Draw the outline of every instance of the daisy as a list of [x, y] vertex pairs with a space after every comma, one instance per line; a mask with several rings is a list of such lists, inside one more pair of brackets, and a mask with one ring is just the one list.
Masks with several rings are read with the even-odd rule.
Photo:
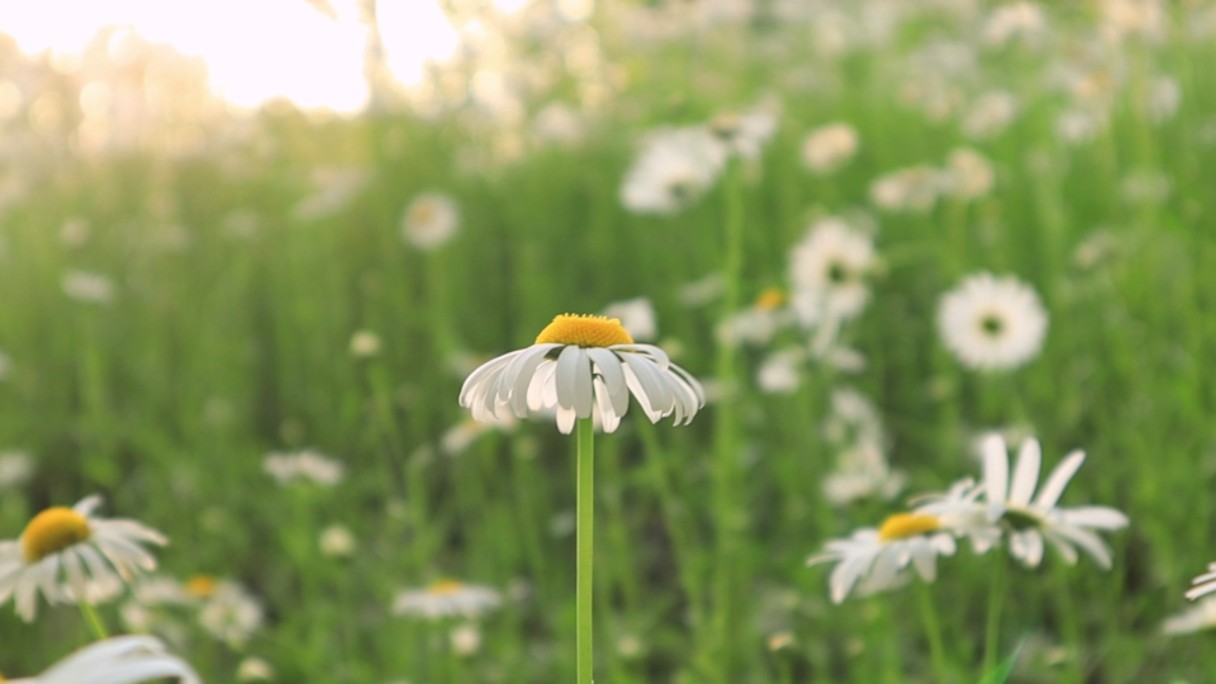
[[632, 299], [619, 301], [610, 304], [602, 311], [602, 315], [608, 318], [615, 318], [620, 319], [624, 328], [636, 340], [654, 340], [657, 335], [657, 316], [653, 305], [647, 297], [638, 297]]
[[843, 220], [835, 217], [827, 217], [814, 223], [802, 239], [792, 250], [789, 263], [789, 271], [793, 292], [791, 303], [799, 318], [806, 325], [816, 325], [825, 320], [850, 319], [863, 311], [870, 298], [866, 277], [874, 270], [877, 261], [872, 239], [869, 235], [852, 228]]
[[825, 562], [837, 562], [829, 578], [831, 600], [839, 605], [855, 588], [861, 596], [902, 586], [908, 579], [906, 570], [910, 564], [924, 581], [931, 582], [936, 578], [936, 559], [938, 555], [949, 556], [955, 554], [956, 546], [954, 537], [944, 526], [941, 516], [920, 512], [906, 512], [892, 515], [878, 528], [865, 528], [855, 531], [849, 538], [829, 541], [824, 552], [807, 560], [808, 566]]
[[1120, 530], [1128, 524], [1127, 516], [1115, 509], [1102, 506], [1059, 508], [1057, 503], [1067, 485], [1086, 457], [1082, 451], [1072, 451], [1054, 468], [1036, 497], [1035, 492], [1040, 469], [1041, 449], [1037, 440], [1029, 439], [1022, 442], [1011, 480], [1005, 440], [998, 435], [991, 435], [983, 445], [984, 471], [984, 497], [990, 522], [1000, 525], [1008, 535], [1010, 553], [1026, 566], [1037, 567], [1042, 559], [1045, 542], [1050, 543], [1069, 564], [1076, 564], [1078, 547], [1087, 552], [1104, 570], [1111, 567], [1110, 551], [1094, 530]]
[[754, 346], [762, 346], [769, 343], [778, 332], [792, 322], [792, 315], [787, 305], [788, 296], [782, 289], [773, 287], [766, 289], [760, 293], [753, 304], [721, 320], [715, 330], [716, 339], [721, 343], [733, 346], [745, 343]]
[[969, 277], [957, 288], [943, 296], [937, 315], [938, 328], [945, 344], [965, 366], [982, 371], [1011, 369], [1026, 363], [1038, 353], [1047, 330], [1048, 316], [1034, 290], [1013, 277], [998, 277], [988, 273], [980, 273]]
[[84, 647], [36, 677], [8, 680], [9, 684], [79, 684], [83, 682], [94, 684], [131, 684], [159, 681], [169, 678], [184, 684], [198, 684], [202, 680], [188, 664], [168, 652], [162, 642], [154, 638], [145, 636], [121, 636], [100, 641]]
[[522, 418], [550, 409], [555, 410], [558, 430], [569, 435], [577, 419], [588, 419], [597, 411], [605, 432], [614, 432], [627, 411], [631, 393], [652, 423], [673, 413], [676, 424], [687, 424], [706, 403], [701, 383], [669, 360], [667, 354], [654, 345], [636, 344], [618, 320], [598, 316], [559, 314], [537, 337], [534, 345], [490, 360], [467, 376], [458, 400], [478, 421], [489, 421], [508, 412]]
[[62, 288], [67, 296], [81, 302], [100, 304], [108, 304], [114, 299], [114, 285], [109, 277], [95, 273], [80, 271], [71, 271], [62, 277]]
[[162, 534], [133, 520], [97, 518], [91, 514], [101, 502], [101, 496], [94, 495], [81, 500], [73, 508], [55, 507], [44, 510], [32, 519], [18, 539], [0, 542], [0, 604], [14, 596], [18, 614], [29, 623], [36, 616], [36, 597], [40, 591], [48, 603], [77, 602], [96, 604], [112, 598], [138, 573], [156, 569], [156, 560], [142, 545], [164, 546], [168, 540]]
[[1193, 601], [1203, 596], [1216, 592], [1216, 562], [1208, 565], [1208, 572], [1198, 576], [1192, 581], [1192, 587], [1187, 591], [1185, 595], [1187, 599]]
[[398, 593], [393, 602], [392, 612], [397, 615], [417, 615], [433, 619], [445, 617], [458, 616], [474, 618], [501, 605], [501, 595], [495, 590], [485, 586], [465, 584], [456, 580], [447, 579], [438, 581], [423, 589], [409, 589]]
[[724, 167], [728, 154], [727, 147], [703, 126], [659, 130], [647, 138], [639, 155], [628, 172], [620, 192], [621, 200], [626, 208], [636, 213], [657, 214], [671, 214], [693, 203], [713, 184]]
[[345, 475], [345, 467], [341, 462], [310, 449], [306, 449], [296, 453], [282, 452], [270, 452], [263, 459], [263, 470], [279, 484], [285, 486], [298, 482], [310, 482], [318, 485], [330, 487], [342, 482]]
[[856, 153], [858, 146], [858, 135], [854, 127], [846, 123], [835, 123], [812, 130], [803, 140], [801, 152], [804, 165], [816, 174], [825, 174], [833, 172], [851, 159]]
[[457, 232], [459, 221], [459, 214], [456, 203], [448, 196], [438, 193], [424, 193], [415, 198], [402, 214], [400, 225], [402, 235], [406, 242], [421, 250], [430, 251], [448, 242]]
[[[1208, 597], [1185, 610], [1165, 619], [1161, 626], [1162, 633], [1168, 635], [1175, 635], [1191, 633], [1216, 627], [1216, 597]], [[1187, 594], [1189, 599], [1194, 589]], [[1216, 564], [1213, 565], [1216, 572]]]
[[933, 167], [920, 165], [891, 172], [874, 180], [871, 184], [869, 191], [871, 201], [880, 208], [891, 211], [905, 211], [917, 213], [924, 213], [931, 209], [947, 188], [947, 179], [942, 171]]

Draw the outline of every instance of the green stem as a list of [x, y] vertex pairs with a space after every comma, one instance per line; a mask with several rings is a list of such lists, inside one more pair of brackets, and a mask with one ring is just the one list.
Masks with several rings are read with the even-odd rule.
[[588, 418], [578, 420], [577, 433], [577, 501], [576, 505], [577, 529], [576, 644], [577, 684], [591, 684], [593, 671], [592, 604], [594, 505], [594, 469], [593, 421]]
[[82, 613], [91, 630], [99, 641], [109, 638], [109, 634], [102, 621], [94, 608], [89, 604], [81, 601], [78, 605]]
[[996, 567], [991, 587], [987, 610], [987, 618], [985, 638], [985, 644], [981, 677], [991, 671], [996, 665], [999, 646], [1000, 616], [1003, 599], [1006, 588], [1006, 566], [1009, 559], [999, 552], [996, 556]]
[[932, 596], [930, 586], [924, 582], [918, 582], [918, 596], [920, 603], [920, 610], [926, 633], [936, 680], [944, 684], [951, 681], [949, 668], [944, 652], [941, 625], [938, 615], [936, 606]]

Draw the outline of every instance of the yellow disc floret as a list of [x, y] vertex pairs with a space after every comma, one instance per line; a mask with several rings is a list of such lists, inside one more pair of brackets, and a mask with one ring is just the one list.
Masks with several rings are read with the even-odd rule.
[[199, 598], [207, 598], [214, 595], [217, 585], [215, 578], [209, 575], [203, 574], [199, 574], [191, 577], [187, 580], [184, 586], [186, 592], [190, 595]]
[[891, 516], [884, 521], [879, 530], [879, 538], [883, 541], [889, 541], [906, 538], [935, 531], [940, 528], [940, 519], [936, 516], [926, 514], [908, 513], [899, 513]]
[[785, 303], [786, 295], [782, 289], [775, 287], [771, 287], [764, 290], [756, 299], [755, 306], [762, 311], [770, 311], [776, 309]]
[[426, 592], [434, 596], [450, 596], [458, 593], [465, 587], [460, 581], [449, 579], [444, 579], [432, 583], [428, 588]]
[[65, 507], [54, 507], [42, 511], [29, 522], [21, 537], [23, 555], [27, 563], [33, 563], [90, 538], [91, 531], [86, 517], [73, 509]]
[[555, 317], [551, 323], [543, 329], [536, 339], [536, 344], [554, 343], [584, 347], [605, 347], [624, 344], [633, 344], [634, 340], [624, 328], [619, 319], [596, 315], [561, 314]]

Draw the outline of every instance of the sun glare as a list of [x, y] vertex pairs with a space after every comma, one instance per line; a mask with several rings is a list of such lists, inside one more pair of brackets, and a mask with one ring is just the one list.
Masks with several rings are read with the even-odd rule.
[[[254, 107], [274, 97], [288, 98], [304, 108], [326, 108], [341, 112], [355, 112], [365, 105], [368, 98], [364, 61], [368, 28], [360, 19], [357, 0], [329, 0], [330, 15], [320, 11], [303, 0], [213, 0], [207, 3], [171, 3], [160, 0], [110, 0], [96, 3], [73, 0], [42, 0], [36, 3], [0, 3], [0, 32], [10, 34], [24, 53], [80, 53], [100, 28], [124, 25], [151, 42], [168, 43], [184, 54], [201, 57], [207, 64], [213, 91], [236, 107]], [[420, 82], [427, 61], [451, 55], [459, 38], [434, 0], [380, 1], [378, 5], [383, 43], [392, 73], [407, 85]]]

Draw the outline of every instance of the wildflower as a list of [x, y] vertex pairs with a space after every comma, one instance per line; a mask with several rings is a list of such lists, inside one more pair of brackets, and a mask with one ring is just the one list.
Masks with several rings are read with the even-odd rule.
[[627, 209], [636, 213], [671, 214], [695, 202], [715, 181], [726, 163], [727, 151], [724, 145], [703, 126], [659, 130], [646, 138], [642, 150], [627, 174], [621, 189], [621, 200]]
[[354, 551], [357, 545], [354, 535], [345, 525], [334, 524], [322, 529], [319, 539], [319, 546], [323, 555], [333, 558], [342, 558], [350, 556]]
[[1030, 2], [1015, 2], [995, 8], [987, 21], [982, 32], [982, 38], [985, 44], [996, 47], [1002, 47], [1018, 37], [1028, 42], [1039, 38], [1045, 31], [1047, 26], [1043, 10], [1038, 4]]
[[760, 293], [752, 305], [727, 317], [718, 324], [715, 331], [716, 338], [722, 343], [734, 346], [743, 343], [758, 346], [766, 344], [783, 328], [792, 321], [791, 313], [786, 305], [788, 297], [785, 291], [779, 288], [769, 288]]
[[959, 148], [951, 152], [947, 161], [946, 176], [949, 194], [958, 199], [971, 200], [984, 196], [992, 190], [995, 182], [995, 173], [990, 162], [976, 151], [966, 148]]
[[1181, 87], [1176, 79], [1168, 75], [1158, 75], [1149, 82], [1145, 98], [1144, 105], [1150, 120], [1154, 123], [1159, 124], [1174, 117], [1179, 107], [1182, 97]]
[[[155, 638], [144, 636], [120, 636], [93, 643], [77, 651], [36, 677], [8, 680], [10, 684], [79, 684], [83, 682], [104, 682], [108, 684], [132, 684], [160, 681], [169, 677], [184, 684], [199, 684], [201, 680], [195, 671], [181, 659], [167, 652], [164, 644]], [[0, 676], [0, 682], [6, 681]]]
[[0, 453], [0, 492], [19, 487], [26, 483], [32, 475], [34, 467], [33, 462], [29, 454], [23, 451], [6, 451]]
[[280, 484], [285, 486], [298, 481], [307, 481], [327, 487], [338, 484], [345, 477], [345, 469], [342, 463], [315, 451], [306, 449], [297, 453], [277, 452], [268, 453], [263, 461], [263, 470]]
[[262, 658], [253, 656], [242, 659], [237, 668], [236, 677], [237, 681], [241, 682], [254, 681], [273, 681], [275, 674], [274, 668], [269, 662]]
[[485, 586], [465, 584], [456, 580], [446, 579], [438, 581], [423, 589], [415, 589], [405, 590], [397, 594], [392, 605], [392, 612], [397, 615], [417, 615], [433, 619], [445, 617], [458, 616], [474, 618], [501, 605], [501, 595], [495, 590]]
[[780, 350], [768, 356], [761, 364], [757, 372], [757, 385], [763, 392], [771, 394], [787, 394], [796, 391], [800, 384], [800, 378], [799, 367], [806, 358], [806, 351], [800, 347], [796, 347], [788, 349]]
[[915, 166], [889, 173], [876, 179], [870, 186], [870, 197], [872, 202], [879, 207], [890, 211], [907, 211], [923, 213], [931, 209], [947, 187], [946, 179], [943, 173], [935, 168], [927, 166]]
[[101, 496], [94, 495], [85, 498], [71, 508], [53, 507], [42, 511], [30, 521], [19, 539], [0, 542], [0, 604], [14, 596], [17, 613], [28, 623], [36, 616], [36, 597], [40, 591], [48, 603], [79, 602], [95, 604], [111, 599], [138, 573], [155, 570], [156, 560], [142, 545], [164, 546], [168, 540], [156, 531], [130, 519], [105, 519], [93, 516], [93, 511], [101, 502]]
[[586, 136], [587, 122], [582, 114], [570, 106], [560, 102], [552, 102], [541, 108], [533, 118], [531, 128], [533, 137], [538, 141], [552, 143], [562, 146], [570, 147], [582, 142]]
[[597, 411], [605, 432], [614, 432], [627, 411], [631, 393], [652, 423], [673, 413], [676, 424], [689, 423], [706, 401], [700, 382], [671, 362], [665, 352], [656, 346], [635, 343], [618, 319], [595, 316], [559, 314], [538, 336], [534, 345], [497, 357], [472, 372], [464, 382], [459, 399], [461, 406], [471, 409], [474, 420], [492, 420], [508, 412], [522, 418], [548, 409], [555, 410], [557, 427], [565, 434], [572, 432], [576, 418], [589, 418]]
[[1077, 561], [1076, 546], [1087, 552], [1106, 570], [1111, 566], [1110, 551], [1093, 530], [1116, 530], [1126, 526], [1129, 521], [1124, 514], [1112, 508], [1100, 506], [1057, 508], [1058, 499], [1086, 456], [1082, 451], [1072, 451], [1052, 471], [1038, 495], [1034, 496], [1040, 468], [1041, 454], [1039, 443], [1032, 438], [1022, 442], [1011, 482], [1005, 440], [998, 435], [991, 435], [984, 444], [984, 500], [987, 505], [989, 521], [1001, 525], [1009, 535], [1009, 548], [1012, 555], [1028, 567], [1037, 567], [1042, 559], [1045, 541], [1051, 544], [1070, 565]]
[[972, 139], [985, 139], [997, 135], [1006, 129], [1017, 115], [1018, 105], [1016, 98], [1010, 92], [997, 90], [985, 93], [975, 100], [964, 114], [961, 123], [962, 131]]
[[1193, 601], [1203, 596], [1216, 592], [1216, 563], [1211, 563], [1208, 567], [1208, 572], [1198, 576], [1192, 581], [1192, 587], [1187, 591], [1185, 595], [1187, 599]]
[[449, 635], [451, 649], [457, 655], [464, 657], [473, 655], [480, 650], [482, 639], [480, 629], [474, 624], [467, 623], [456, 626]]
[[465, 451], [473, 442], [486, 433], [497, 431], [513, 431], [517, 419], [510, 413], [501, 415], [493, 416], [493, 420], [485, 422], [472, 419], [463, 420], [447, 430], [441, 438], [439, 447], [442, 453], [451, 456], [457, 455]]
[[712, 120], [709, 126], [710, 131], [725, 145], [728, 151], [746, 160], [755, 160], [759, 158], [763, 145], [773, 137], [777, 129], [776, 103], [764, 102], [743, 113], [728, 113], [719, 115]]
[[803, 325], [815, 325], [826, 320], [849, 319], [859, 314], [869, 302], [870, 295], [866, 279], [876, 266], [876, 257], [871, 237], [852, 228], [840, 218], [828, 217], [813, 223], [803, 238], [792, 250], [789, 262], [789, 272], [793, 290], [792, 305]]
[[936, 578], [936, 558], [940, 555], [949, 556], [955, 554], [956, 546], [953, 535], [944, 529], [942, 518], [928, 513], [906, 512], [892, 515], [879, 528], [863, 528], [854, 532], [849, 538], [829, 541], [824, 552], [807, 560], [808, 566], [825, 562], [837, 562], [829, 578], [831, 601], [839, 604], [855, 589], [862, 595], [883, 591], [902, 585], [908, 579], [905, 571], [910, 564], [923, 580], [931, 582]]
[[356, 358], [370, 358], [379, 355], [382, 346], [380, 338], [376, 333], [366, 330], [358, 330], [352, 336], [349, 345], [351, 355]]
[[64, 292], [71, 298], [81, 302], [101, 304], [107, 304], [112, 301], [114, 293], [114, 286], [108, 277], [98, 274], [80, 271], [73, 271], [63, 275], [62, 284]]
[[425, 251], [430, 251], [448, 242], [457, 232], [459, 221], [459, 213], [455, 202], [447, 195], [432, 192], [419, 195], [406, 209], [402, 215], [400, 225], [403, 238], [411, 245]]
[[841, 454], [836, 469], [825, 477], [822, 484], [824, 495], [831, 503], [840, 506], [865, 497], [874, 496], [887, 500], [894, 498], [906, 483], [906, 476], [903, 472], [891, 470], [880, 444], [870, 441], [861, 441]]
[[804, 138], [801, 149], [803, 162], [806, 167], [817, 174], [826, 174], [835, 171], [855, 156], [858, 146], [858, 134], [852, 126], [846, 123], [834, 123], [813, 130]]
[[[1207, 597], [1182, 612], [1169, 617], [1164, 620], [1161, 626], [1162, 633], [1168, 635], [1175, 635], [1191, 633], [1216, 627], [1216, 597]], [[1212, 564], [1215, 569], [1216, 564]]]
[[244, 648], [253, 634], [261, 628], [264, 622], [264, 611], [260, 601], [240, 583], [233, 580], [217, 580], [205, 575], [191, 577], [186, 586], [188, 591], [199, 603], [198, 624], [213, 637], [238, 650]]
[[621, 320], [622, 325], [632, 338], [636, 340], [654, 340], [657, 335], [656, 313], [653, 305], [647, 297], [638, 297], [632, 299], [611, 303], [603, 310], [602, 315], [608, 318], [617, 318]]
[[301, 200], [292, 208], [293, 217], [305, 220], [318, 220], [334, 215], [353, 200], [364, 189], [371, 179], [371, 173], [367, 168], [354, 167], [340, 168], [316, 168], [311, 175], [312, 193]]
[[1029, 361], [1038, 353], [1046, 333], [1049, 318], [1034, 290], [1012, 277], [998, 277], [985, 272], [969, 277], [957, 288], [942, 298], [937, 317], [938, 328], [945, 344], [964, 365], [980, 371], [990, 371], [1015, 368]]

